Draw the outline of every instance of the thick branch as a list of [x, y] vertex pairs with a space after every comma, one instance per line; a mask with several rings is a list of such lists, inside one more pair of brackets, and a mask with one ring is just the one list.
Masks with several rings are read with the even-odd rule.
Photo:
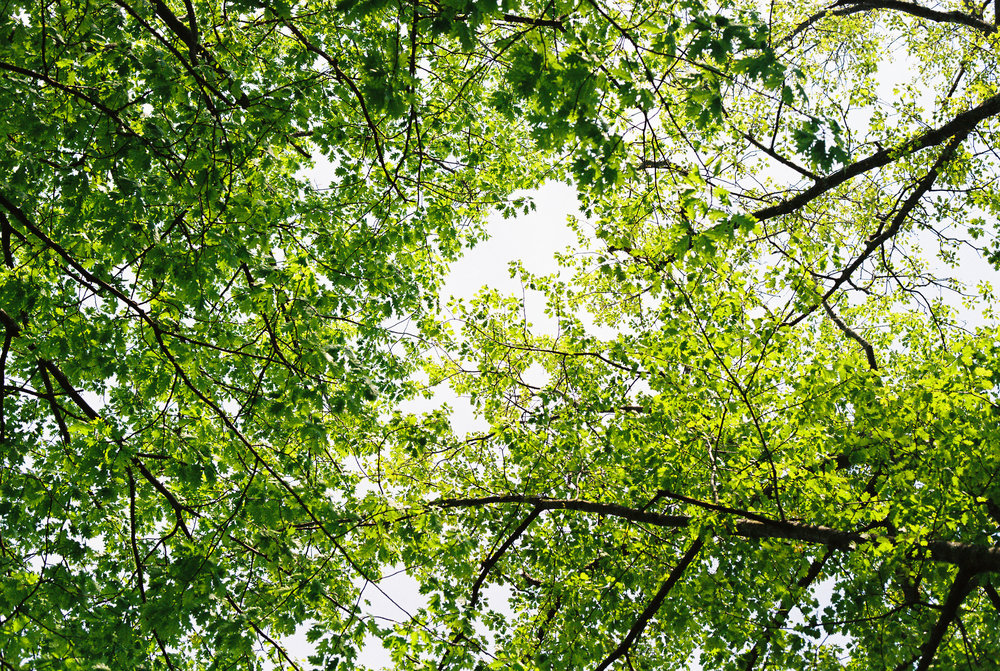
[[901, 206], [892, 219], [889, 226], [879, 230], [869, 238], [865, 248], [840, 274], [819, 300], [785, 325], [793, 326], [807, 317], [821, 304], [825, 303], [841, 286], [848, 281], [856, 270], [877, 250], [900, 231], [902, 226], [927, 192], [930, 190], [943, 168], [954, 154], [958, 147], [971, 131], [971, 129], [964, 129], [955, 134], [941, 153], [931, 168], [918, 183], [915, 189]]
[[510, 14], [504, 14], [502, 18], [507, 22], [538, 27], [549, 27], [554, 28], [560, 31], [566, 31], [565, 27], [560, 19], [550, 19], [526, 17]]
[[994, 608], [1000, 613], [1000, 593], [999, 595], [991, 583], [987, 581], [982, 586]]
[[831, 15], [847, 15], [860, 12], [883, 9], [905, 13], [932, 21], [958, 24], [970, 27], [989, 35], [996, 31], [996, 26], [974, 16], [957, 11], [944, 12], [901, 0], [840, 0], [828, 7], [810, 16], [799, 24], [794, 30], [781, 40], [778, 44], [786, 44], [817, 22]]
[[188, 48], [190, 53], [192, 62], [196, 62], [199, 49], [198, 37], [194, 29], [196, 29], [194, 13], [189, 4], [189, 20], [193, 28], [186, 27], [181, 20], [160, 0], [154, 0], [153, 5], [156, 15], [160, 17], [164, 22], [185, 44]]
[[[690, 516], [655, 513], [616, 504], [577, 499], [557, 499], [539, 496], [521, 495], [500, 495], [488, 497], [460, 499], [439, 499], [428, 504], [437, 508], [473, 508], [491, 505], [518, 504], [534, 505], [544, 511], [562, 510], [593, 513], [661, 527], [680, 528], [688, 526], [695, 519]], [[749, 539], [783, 539], [823, 545], [849, 552], [868, 543], [880, 542], [884, 539], [875, 533], [847, 531], [796, 521], [768, 520], [764, 518], [750, 519], [732, 514], [725, 527], [715, 530], [718, 536], [734, 536]], [[949, 541], [928, 541], [925, 547], [930, 560], [959, 566], [973, 573], [988, 572], [1000, 572], [1000, 548]]]
[[947, 597], [943, 605], [938, 619], [926, 642], [921, 647], [921, 655], [915, 671], [927, 671], [930, 667], [946, 632], [951, 623], [957, 618], [960, 606], [974, 585], [973, 578], [975, 574], [965, 569], [960, 569], [957, 574]]
[[827, 176], [819, 179], [816, 183], [792, 197], [774, 205], [753, 212], [752, 216], [759, 221], [764, 221], [792, 213], [819, 196], [864, 173], [890, 164], [905, 156], [930, 147], [936, 146], [956, 136], [964, 138], [982, 121], [1000, 113], [1000, 93], [987, 99], [975, 107], [957, 115], [950, 121], [935, 129], [930, 130], [910, 140], [890, 148], [878, 151], [866, 158], [846, 166]]
[[831, 15], [846, 15], [873, 10], [893, 10], [935, 22], [949, 23], [963, 25], [976, 29], [987, 35], [993, 34], [996, 30], [995, 26], [975, 16], [955, 10], [946, 12], [929, 8], [912, 2], [905, 2], [901, 0], [840, 0], [831, 6]]

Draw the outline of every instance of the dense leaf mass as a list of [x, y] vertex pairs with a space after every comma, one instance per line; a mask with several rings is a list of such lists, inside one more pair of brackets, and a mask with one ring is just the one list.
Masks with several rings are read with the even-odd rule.
[[[1000, 350], [990, 273], [1000, 262], [997, 236], [1000, 93], [995, 9], [963, 1], [855, 0], [756, 3], [739, 0], [409, 0], [10, 0], [0, 18], [0, 384], [0, 666], [6, 669], [328, 669], [386, 665], [401, 669], [990, 669], [1000, 648]], [[547, 304], [545, 325], [528, 324], [522, 299], [487, 290], [445, 312], [439, 292], [449, 263], [487, 234], [486, 216], [529, 208], [521, 194], [551, 178], [574, 183], [582, 205], [578, 244], [547, 277], [512, 271]], [[470, 403], [483, 430], [468, 431], [439, 399], [451, 393]], [[421, 393], [440, 405], [430, 413], [405, 411]], [[389, 608], [400, 575], [414, 588]]]

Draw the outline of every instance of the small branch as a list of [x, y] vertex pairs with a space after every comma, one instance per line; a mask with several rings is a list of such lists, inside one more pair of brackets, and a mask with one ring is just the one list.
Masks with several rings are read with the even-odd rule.
[[477, 603], [479, 599], [481, 586], [490, 572], [499, 560], [506, 552], [528, 528], [535, 519], [539, 516], [542, 511], [540, 507], [535, 507], [492, 556], [491, 556], [484, 562], [480, 573], [473, 587], [469, 603], [470, 607], [474, 607]]
[[[284, 647], [277, 642], [269, 635], [249, 616], [245, 620], [258, 635], [269, 643], [275, 651], [279, 653], [291, 667], [297, 671], [301, 671], [301, 667], [290, 657]], [[228, 602], [235, 611], [241, 615], [245, 615], [244, 611], [231, 596], [228, 592], [225, 597]]]
[[667, 159], [655, 160], [647, 159], [642, 161], [638, 164], [637, 168], [641, 170], [660, 169], [665, 169], [680, 174], [687, 174], [688, 171], [677, 164]]
[[[183, 513], [187, 512], [197, 516], [197, 512], [191, 507], [181, 503], [152, 473], [136, 456], [131, 456], [130, 460], [144, 477], [167, 501], [173, 510], [177, 523], [188, 538], [193, 538], [183, 519]], [[51, 389], [46, 371], [51, 372], [52, 376], [56, 378], [64, 392], [71, 397], [76, 404], [91, 421], [99, 419], [100, 415], [82, 396], [73, 386], [63, 372], [49, 360], [39, 359], [39, 366], [47, 387]], [[69, 440], [68, 431], [63, 431], [68, 444]], [[116, 441], [120, 448], [125, 447], [121, 440]], [[60, 427], [64, 426], [57, 412], [57, 418], [60, 422]], [[50, 389], [49, 395], [54, 397]]]
[[168, 653], [165, 645], [160, 637], [158, 632], [154, 629], [152, 632], [154, 638], [160, 650], [169, 671], [177, 671]]
[[825, 299], [822, 304], [831, 320], [845, 335], [859, 343], [865, 353], [870, 370], [878, 370], [877, 363], [873, 347], [862, 337], [843, 322], [830, 306]]
[[[349, 88], [357, 101], [371, 134], [380, 166], [392, 188], [403, 201], [408, 201], [387, 166], [380, 137], [381, 133], [369, 112], [363, 95], [357, 85], [341, 68], [338, 60], [323, 49], [315, 45], [291, 22], [281, 19], [282, 23], [307, 50], [322, 58], [330, 65], [338, 80]], [[280, 15], [275, 11], [276, 16]]]
[[526, 17], [510, 14], [504, 14], [502, 18], [508, 22], [539, 27], [549, 27], [554, 28], [564, 33], [566, 29], [561, 19], [550, 19]]
[[743, 131], [742, 136], [755, 147], [762, 151], [767, 155], [785, 166], [814, 181], [818, 181], [821, 179], [818, 175], [782, 156], [772, 149], [764, 145], [751, 135]]
[[646, 608], [640, 615], [618, 647], [611, 653], [596, 667], [594, 671], [604, 671], [625, 654], [645, 628], [651, 618], [655, 615], [672, 588], [703, 547], [704, 541], [700, 538], [695, 540], [662, 584]]

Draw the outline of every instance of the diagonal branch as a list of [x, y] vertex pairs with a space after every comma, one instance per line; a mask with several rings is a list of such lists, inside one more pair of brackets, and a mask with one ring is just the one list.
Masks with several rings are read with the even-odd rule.
[[470, 607], [474, 607], [477, 603], [479, 598], [482, 585], [489, 573], [499, 560], [506, 552], [528, 528], [531, 524], [541, 513], [542, 509], [536, 506], [514, 531], [510, 535], [495, 553], [484, 562], [480, 573], [472, 589], [472, 595], [469, 601]]
[[785, 326], [794, 326], [803, 320], [833, 296], [840, 287], [849, 280], [855, 271], [878, 249], [897, 234], [909, 216], [936, 181], [941, 171], [954, 154], [958, 147], [973, 129], [969, 128], [960, 131], [951, 137], [948, 143], [928, 172], [921, 179], [914, 190], [898, 210], [888, 226], [884, 230], [880, 228], [868, 241], [864, 249], [840, 274], [818, 301], [790, 321], [784, 323]]
[[925, 132], [907, 141], [886, 149], [882, 149], [865, 158], [845, 166], [833, 173], [821, 178], [808, 188], [781, 202], [755, 211], [750, 215], [760, 222], [789, 214], [794, 212], [819, 196], [864, 173], [890, 164], [905, 156], [915, 153], [923, 149], [939, 145], [954, 137], [964, 138], [982, 121], [1000, 113], [1000, 94], [996, 94], [970, 109], [957, 115], [950, 121], [937, 128]]
[[789, 168], [810, 179], [816, 181], [821, 179], [818, 175], [799, 165], [778, 153], [772, 148], [766, 146], [749, 133], [742, 131], [742, 136], [755, 147], [770, 157]]
[[646, 608], [639, 616], [617, 648], [613, 651], [596, 667], [595, 671], [604, 671], [625, 654], [643, 631], [652, 617], [656, 614], [668, 594], [687, 568], [695, 558], [704, 545], [704, 540], [698, 537], [692, 544], [670, 573]]
[[[765, 647], [769, 644], [774, 632], [785, 625], [792, 610], [793, 604], [798, 599], [786, 598], [780, 609], [773, 616], [770, 623], [765, 629], [761, 638], [756, 641], [753, 647], [744, 657], [745, 662], [744, 671], [752, 671]], [[828, 549], [826, 553], [821, 557], [812, 561], [806, 574], [795, 585], [800, 595], [804, 594], [819, 576], [825, 564], [833, 554], [833, 549]]]
[[849, 327], [833, 310], [825, 299], [822, 304], [827, 314], [833, 322], [845, 335], [854, 340], [861, 346], [865, 353], [870, 370], [878, 370], [878, 368], [874, 350], [871, 344], [856, 332]]
[[[939, 647], [949, 626], [958, 616], [961, 604], [974, 586], [974, 573], [965, 569], [960, 569], [956, 576], [943, 605], [938, 619], [927, 640], [920, 648], [921, 652], [915, 671], [926, 671], [930, 668]], [[907, 661], [897, 667], [897, 671], [902, 671], [913, 662]]]
[[567, 31], [561, 19], [551, 19], [528, 17], [521, 16], [507, 13], [503, 15], [502, 19], [507, 22], [538, 27], [549, 27], [554, 28], [562, 32]]
[[[180, 502], [176, 497], [145, 465], [137, 456], [132, 455], [129, 459], [151, 486], [166, 499], [174, 513], [177, 524], [188, 538], [193, 538], [184, 520], [183, 513], [186, 512], [197, 516], [197, 512], [192, 508]], [[39, 359], [39, 367], [42, 372], [47, 387], [52, 388], [48, 381], [48, 372], [54, 377], [64, 391], [84, 413], [90, 421], [99, 419], [100, 415], [83, 397], [66, 376], [57, 366], [50, 361], [43, 359]], [[120, 439], [115, 441], [121, 449], [125, 446]], [[66, 439], [69, 443], [69, 436], [67, 431]]]

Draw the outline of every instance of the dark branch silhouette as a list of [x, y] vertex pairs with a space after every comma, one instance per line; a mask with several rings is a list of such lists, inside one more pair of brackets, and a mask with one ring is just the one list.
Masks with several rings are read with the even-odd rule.
[[[543, 511], [569, 511], [593, 513], [661, 527], [676, 528], [686, 527], [694, 520], [691, 516], [662, 514], [616, 504], [577, 499], [560, 499], [537, 496], [512, 494], [486, 497], [441, 499], [429, 502], [430, 506], [441, 509], [468, 508], [509, 504], [531, 504]], [[885, 538], [871, 532], [848, 531], [791, 520], [767, 520], [756, 514], [757, 519], [749, 519], [733, 514], [724, 528], [716, 529], [717, 536], [728, 535], [750, 539], [783, 539], [823, 545], [843, 551], [852, 551], [864, 545], [881, 541]], [[924, 549], [931, 560], [958, 566], [973, 573], [1000, 572], [1000, 548], [941, 540], [928, 540]], [[702, 502], [702, 508], [713, 505]]]
[[659, 609], [672, 588], [680, 578], [704, 545], [704, 541], [700, 538], [694, 541], [662, 584], [648, 605], [637, 619], [617, 648], [613, 651], [596, 667], [594, 671], [604, 671], [625, 654], [643, 631], [649, 622]]

